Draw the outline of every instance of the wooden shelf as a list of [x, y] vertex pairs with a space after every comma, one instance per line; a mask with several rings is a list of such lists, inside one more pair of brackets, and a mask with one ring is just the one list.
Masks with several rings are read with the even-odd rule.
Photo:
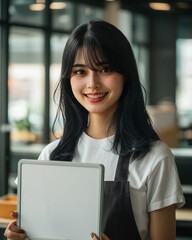
[[5, 227], [12, 221], [14, 220], [12, 219], [4, 218], [0, 218], [0, 226], [5, 226]]
[[187, 209], [183, 208], [181, 209], [177, 209], [176, 212], [176, 220], [179, 221], [192, 221], [192, 209]]

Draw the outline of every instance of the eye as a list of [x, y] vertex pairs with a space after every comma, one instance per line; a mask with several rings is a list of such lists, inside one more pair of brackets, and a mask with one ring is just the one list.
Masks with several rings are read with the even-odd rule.
[[73, 72], [77, 75], [81, 75], [85, 74], [85, 71], [81, 69], [79, 69]]
[[109, 66], [103, 66], [101, 70], [99, 71], [102, 73], [108, 73], [113, 71], [111, 67]]

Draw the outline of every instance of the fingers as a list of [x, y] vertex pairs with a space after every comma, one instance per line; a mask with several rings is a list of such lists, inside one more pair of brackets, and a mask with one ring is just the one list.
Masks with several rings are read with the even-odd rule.
[[[91, 236], [93, 240], [99, 240], [99, 238], [97, 237], [95, 233], [91, 233]], [[102, 236], [102, 240], [110, 240], [103, 232]]]
[[12, 218], [17, 219], [17, 211], [11, 211], [10, 214]]
[[17, 227], [17, 221], [15, 220], [11, 222], [7, 227], [5, 231], [4, 236], [8, 238], [8, 240], [13, 240], [11, 239], [18, 240], [24, 240], [26, 238], [25, 231], [22, 229]]
[[22, 229], [18, 227], [17, 227], [16, 223], [17, 225], [17, 221], [15, 220], [13, 221], [8, 225], [8, 229], [14, 232], [20, 233], [24, 233], [25, 231]]
[[99, 239], [96, 235], [95, 233], [91, 233], [91, 236], [93, 240], [99, 240]]

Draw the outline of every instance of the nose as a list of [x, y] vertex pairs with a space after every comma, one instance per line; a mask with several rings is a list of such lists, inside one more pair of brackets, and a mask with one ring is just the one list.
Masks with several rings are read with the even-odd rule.
[[99, 73], [96, 71], [90, 71], [90, 73], [88, 77], [88, 88], [92, 89], [96, 89], [100, 87], [100, 80]]

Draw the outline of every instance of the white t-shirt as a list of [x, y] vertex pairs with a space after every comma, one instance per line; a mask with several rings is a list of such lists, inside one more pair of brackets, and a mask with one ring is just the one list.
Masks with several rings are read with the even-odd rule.
[[[129, 166], [129, 174], [128, 176], [132, 206], [135, 218], [136, 224], [142, 240], [148, 239], [149, 212], [169, 206], [169, 205], [176, 204], [177, 208], [183, 206], [185, 202], [180, 183], [173, 155], [167, 145], [160, 141], [156, 141], [152, 145], [151, 151], [142, 159], [133, 161]], [[110, 181], [114, 180], [118, 160], [119, 156], [111, 151], [112, 143], [114, 139], [114, 136], [103, 139], [94, 139], [83, 133], [78, 143], [73, 160], [76, 162], [86, 162], [103, 164], [105, 168], [105, 180]], [[39, 157], [42, 160], [49, 160], [50, 153], [53, 151], [59, 142], [59, 140], [56, 140], [45, 147]]]

